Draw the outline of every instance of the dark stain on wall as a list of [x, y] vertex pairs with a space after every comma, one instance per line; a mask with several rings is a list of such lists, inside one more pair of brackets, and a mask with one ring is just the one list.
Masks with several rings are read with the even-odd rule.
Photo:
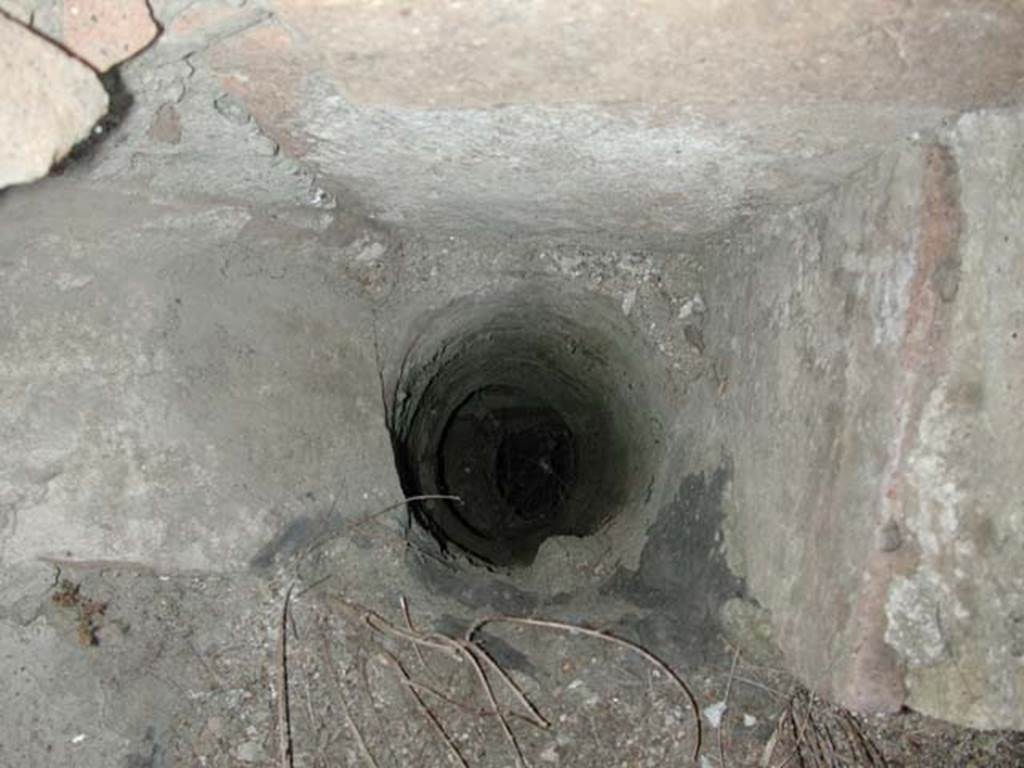
[[726, 464], [711, 472], [686, 475], [681, 481], [674, 499], [664, 508], [648, 531], [648, 541], [642, 552], [639, 568], [635, 571], [619, 570], [602, 591], [634, 602], [645, 613], [621, 627], [622, 631], [655, 648], [671, 648], [687, 659], [703, 659], [721, 650], [718, 643], [718, 609], [727, 599], [745, 595], [744, 583], [728, 569], [722, 550], [723, 495], [731, 478], [731, 467]]

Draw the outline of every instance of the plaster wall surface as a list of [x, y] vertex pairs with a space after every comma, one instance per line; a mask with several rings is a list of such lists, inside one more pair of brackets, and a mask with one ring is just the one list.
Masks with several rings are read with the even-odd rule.
[[1014, 394], [1021, 378], [1017, 296], [1022, 235], [1009, 212], [1019, 207], [1020, 119], [1018, 111], [966, 115], [953, 130], [892, 150], [825, 199], [764, 220], [731, 241], [708, 283], [709, 353], [719, 361], [694, 405], [693, 443], [703, 444], [712, 462], [722, 450], [735, 463], [729, 545], [730, 561], [774, 617], [779, 641], [804, 680], [855, 708], [896, 711], [903, 705], [973, 725], [1020, 727], [1021, 692], [1016, 580], [1021, 490], [1016, 454], [1022, 433]]

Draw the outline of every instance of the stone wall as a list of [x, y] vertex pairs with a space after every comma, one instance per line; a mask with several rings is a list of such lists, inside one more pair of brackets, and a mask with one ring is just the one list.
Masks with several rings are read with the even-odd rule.
[[772, 611], [779, 641], [795, 670], [809, 685], [857, 709], [895, 711], [905, 704], [945, 719], [983, 727], [1022, 727], [1020, 584], [1014, 561], [1022, 546], [1020, 458], [1021, 418], [1014, 398], [1021, 385], [1020, 229], [1021, 185], [1020, 115], [982, 114], [964, 117], [953, 132], [929, 136], [889, 152], [815, 205], [800, 207], [758, 223], [707, 258], [708, 335], [714, 371], [692, 405], [700, 460], [710, 466], [722, 450], [735, 464], [728, 554], [753, 595]]

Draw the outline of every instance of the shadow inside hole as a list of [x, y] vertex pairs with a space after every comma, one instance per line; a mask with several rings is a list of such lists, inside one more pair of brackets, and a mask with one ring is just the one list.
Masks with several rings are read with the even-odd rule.
[[439, 447], [439, 485], [445, 494], [460, 497], [462, 504], [452, 505], [452, 512], [478, 535], [507, 540], [523, 536], [545, 535], [557, 528], [559, 515], [571, 498], [575, 483], [576, 445], [573, 433], [559, 412], [524, 390], [510, 387], [490, 386], [477, 390], [454, 410], [445, 427]]
[[421, 330], [408, 348], [390, 388], [388, 422], [399, 478], [406, 496], [455, 496], [460, 500], [422, 500], [411, 505], [412, 516], [447, 550], [449, 545], [479, 561], [498, 566], [530, 565], [543, 541], [552, 536], [584, 536], [594, 533], [626, 506], [645, 503], [653, 475], [659, 427], [645, 396], [644, 377], [628, 346], [629, 330], [620, 324], [618, 308], [596, 300], [519, 293], [489, 299], [458, 302], [417, 326]]

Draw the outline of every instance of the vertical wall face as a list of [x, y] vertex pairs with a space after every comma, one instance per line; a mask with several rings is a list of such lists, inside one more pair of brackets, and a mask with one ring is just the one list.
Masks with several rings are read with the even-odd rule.
[[[886, 465], [885, 436], [894, 431], [891, 404], [898, 388], [897, 353], [906, 307], [905, 288], [913, 268], [922, 163], [919, 150], [887, 155], [829, 199], [765, 221], [732, 243], [724, 264], [710, 273], [709, 314], [723, 316], [710, 344], [720, 362], [717, 388], [698, 409], [734, 464], [733, 515], [729, 548], [733, 565], [745, 575], [750, 592], [773, 612], [779, 641], [799, 675], [814, 687], [839, 694], [855, 641], [851, 634], [866, 562], [873, 551], [879, 501], [878, 481]], [[879, 689], [859, 696], [859, 704], [890, 709], [900, 705], [899, 682], [880, 674]]]
[[949, 283], [946, 336], [936, 350], [934, 374], [922, 389], [920, 427], [908, 453], [903, 502], [908, 533], [917, 544], [917, 558], [910, 570], [893, 579], [888, 591], [886, 640], [897, 652], [905, 668], [909, 703], [913, 708], [982, 726], [1001, 724], [1024, 728], [1024, 426], [1024, 229], [1024, 114], [968, 115], [960, 121], [950, 140], [958, 164], [963, 224], [960, 238], [958, 283]]
[[887, 154], [828, 198], [763, 222], [729, 244], [725, 258], [709, 270], [710, 351], [716, 359], [716, 375], [693, 407], [711, 457], [723, 449], [734, 463], [729, 555], [755, 597], [773, 612], [780, 644], [805, 682], [859, 709], [894, 710], [905, 704], [938, 717], [976, 725], [1022, 727], [1021, 587], [1013, 553], [1024, 551], [1020, 476], [1022, 424], [1016, 402], [1022, 382], [1021, 238], [1021, 124], [1019, 116], [979, 115], [963, 119], [955, 132]]

